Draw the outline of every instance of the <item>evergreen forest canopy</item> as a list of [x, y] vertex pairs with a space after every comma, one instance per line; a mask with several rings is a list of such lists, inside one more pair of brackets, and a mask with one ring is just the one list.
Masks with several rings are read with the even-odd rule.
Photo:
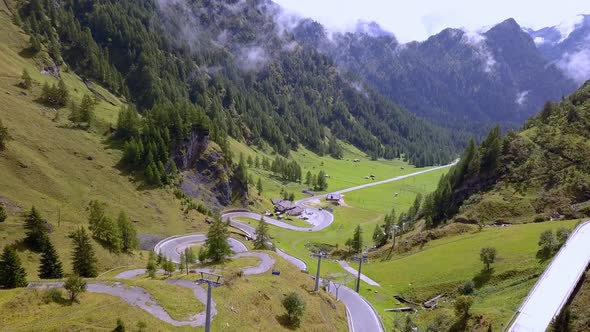
[[374, 157], [394, 158], [403, 156], [417, 167], [450, 162], [460, 145], [452, 141], [448, 132], [419, 119], [401, 109], [369, 88], [341, 75], [332, 60], [311, 47], [298, 45], [291, 35], [272, 19], [276, 5], [263, 0], [235, 1], [202, 0], [172, 1], [138, 0], [106, 1], [78, 0], [32, 0], [21, 4], [17, 20], [31, 36], [31, 44], [44, 44], [56, 65], [66, 64], [82, 76], [96, 81], [131, 101], [144, 116], [141, 120], [133, 114], [125, 114], [127, 126], [120, 131], [119, 137], [127, 142], [124, 162], [147, 173], [150, 183], [166, 182], [166, 175], [175, 171], [171, 155], [180, 142], [196, 132], [210, 135], [229, 157], [227, 136], [263, 147], [268, 145], [285, 157], [301, 143], [315, 153], [338, 155], [333, 148], [334, 137], [349, 142]]

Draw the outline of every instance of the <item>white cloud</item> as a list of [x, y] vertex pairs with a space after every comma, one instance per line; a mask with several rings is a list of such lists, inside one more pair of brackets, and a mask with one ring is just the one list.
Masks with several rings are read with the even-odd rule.
[[562, 69], [568, 76], [578, 83], [582, 83], [589, 79], [590, 79], [590, 49], [584, 49], [579, 51], [571, 53], [566, 53], [557, 63], [558, 67]]
[[259, 70], [269, 61], [269, 57], [266, 51], [262, 48], [258, 46], [252, 47], [246, 47], [241, 49], [236, 60], [241, 69], [246, 71]]
[[493, 25], [513, 16], [519, 24], [535, 29], [552, 26], [561, 21], [578, 14], [590, 13], [590, 1], [584, 0], [498, 0], [494, 1], [472, 0], [432, 0], [410, 1], [374, 0], [274, 0], [282, 6], [305, 17], [310, 17], [324, 24], [328, 29], [340, 31], [354, 29], [358, 20], [374, 21], [380, 24], [386, 30], [393, 32], [399, 40], [403, 43], [415, 40], [423, 40], [447, 27], [465, 27], [470, 30], [475, 30], [487, 25]]
[[546, 43], [547, 41], [546, 42], [545, 38], [541, 37], [535, 37], [534, 39], [534, 43], [538, 46]]
[[482, 60], [484, 72], [489, 73], [493, 71], [496, 61], [487, 46], [485, 36], [477, 32], [471, 31], [464, 31], [462, 42], [471, 46], [472, 46], [476, 53], [480, 58]]
[[561, 36], [560, 42], [564, 41], [575, 29], [578, 26], [583, 23], [584, 18], [583, 15], [577, 15], [573, 17], [572, 17], [561, 22], [559, 25], [555, 26], [555, 27], [559, 32]]
[[527, 97], [530, 92], [530, 90], [526, 90], [518, 93], [517, 94], [516, 98], [515, 103], [521, 106], [525, 103]]

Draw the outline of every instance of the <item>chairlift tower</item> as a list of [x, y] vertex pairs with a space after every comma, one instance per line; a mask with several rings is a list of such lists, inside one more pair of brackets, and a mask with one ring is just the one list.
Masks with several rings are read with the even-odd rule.
[[316, 275], [315, 280], [314, 292], [318, 292], [319, 290], [319, 286], [320, 272], [321, 262], [322, 258], [328, 258], [329, 256], [327, 253], [323, 252], [317, 252], [319, 253], [315, 253], [311, 254], [312, 257], [316, 257], [318, 258], [318, 262]]
[[205, 283], [208, 285], [207, 292], [206, 317], [205, 332], [210, 332], [211, 326], [211, 312], [212, 288], [218, 287], [223, 285], [223, 282], [221, 280], [222, 276], [217, 274], [210, 273], [204, 272], [200, 272], [200, 278], [194, 282], [199, 285]]
[[362, 263], [364, 262], [368, 262], [368, 253], [366, 252], [362, 252], [364, 253], [359, 254], [352, 258], [354, 262], [355, 261], [358, 261], [359, 263], [356, 285], [355, 289], [357, 293], [360, 293], [360, 283], [361, 279]]

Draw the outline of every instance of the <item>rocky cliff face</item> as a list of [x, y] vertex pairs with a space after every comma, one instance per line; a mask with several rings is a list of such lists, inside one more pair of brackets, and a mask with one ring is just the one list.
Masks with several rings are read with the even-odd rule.
[[193, 129], [188, 139], [183, 140], [175, 150], [173, 158], [177, 166], [180, 170], [188, 170], [196, 167], [205, 151], [210, 143], [208, 133], [204, 133]]
[[215, 210], [219, 210], [231, 204], [237, 202], [244, 205], [247, 194], [247, 187], [239, 182], [234, 175], [234, 169], [230, 162], [227, 161], [219, 147], [214, 143], [210, 142], [208, 134], [193, 129], [189, 138], [182, 141], [173, 151], [173, 159], [182, 174], [182, 181], [180, 185], [180, 189], [187, 194], [197, 199], [202, 200], [209, 209]]

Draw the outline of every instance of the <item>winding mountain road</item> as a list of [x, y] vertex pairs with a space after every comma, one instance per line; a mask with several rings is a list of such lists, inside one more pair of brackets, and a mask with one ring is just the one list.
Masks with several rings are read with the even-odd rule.
[[553, 259], [551, 263], [542, 275], [518, 310], [515, 317], [508, 331], [513, 332], [544, 332], [550, 324], [553, 318], [558, 315], [571, 296], [579, 281], [590, 263], [590, 220], [579, 225], [574, 231]]
[[[146, 311], [155, 317], [174, 326], [204, 326], [205, 313], [201, 312], [181, 321], [172, 319], [165, 309], [158, 304], [151, 294], [141, 287], [127, 287], [122, 283], [118, 282], [112, 283], [88, 282], [88, 291], [98, 293], [108, 294], [119, 297], [130, 304]], [[378, 314], [368, 301], [352, 290], [344, 286], [339, 287], [338, 292], [332, 283], [327, 289], [346, 305], [350, 331], [362, 331], [381, 332], [385, 330]], [[264, 217], [265, 221], [278, 227], [303, 232], [317, 232], [330, 226], [334, 220], [333, 214], [325, 210], [319, 210], [304, 203], [323, 197], [327, 195], [318, 195], [295, 202], [304, 209], [311, 227], [299, 227], [272, 218]], [[162, 254], [176, 263], [180, 263], [180, 254], [186, 248], [206, 241], [207, 237], [203, 234], [190, 234], [170, 237], [160, 241], [154, 248], [154, 252]], [[260, 263], [256, 266], [241, 268], [245, 275], [252, 275], [266, 273], [275, 265], [275, 259], [266, 253], [256, 252], [249, 252], [246, 246], [239, 241], [231, 238], [227, 240], [236, 254], [232, 258], [249, 257], [256, 257], [260, 259]], [[229, 220], [231, 225], [245, 232], [251, 238], [255, 238], [255, 231], [254, 227], [238, 222], [233, 218], [242, 217], [260, 219], [261, 215], [246, 211], [236, 211], [223, 214], [222, 220]], [[451, 164], [346, 189], [335, 192], [339, 194], [403, 179], [454, 165], [456, 163]], [[184, 280], [167, 280], [171, 284], [191, 289], [199, 301], [206, 303], [206, 291], [198, 285], [190, 281]], [[308, 269], [304, 261], [281, 250], [277, 249], [279, 255], [304, 271]], [[114, 279], [131, 279], [147, 272], [144, 268], [120, 272]], [[29, 288], [46, 288], [63, 287], [63, 282], [39, 282], [30, 284]], [[363, 275], [362, 279], [372, 285], [376, 283]], [[216, 315], [215, 303], [212, 303], [212, 316]], [[197, 269], [196, 271], [212, 272], [210, 269]], [[349, 266], [348, 272], [354, 269]]]
[[[222, 221], [229, 221], [231, 226], [243, 231], [251, 238], [255, 238], [255, 227], [239, 222], [234, 218], [248, 218], [258, 220], [262, 217], [267, 223], [285, 229], [302, 232], [316, 232], [327, 228], [333, 223], [334, 217], [329, 211], [317, 209], [305, 203], [325, 197], [328, 194], [322, 194], [300, 200], [294, 203], [303, 208], [310, 224], [310, 227], [295, 226], [288, 223], [248, 211], [233, 211], [222, 214]], [[371, 305], [361, 295], [342, 285], [338, 291], [339, 299], [345, 304], [349, 318], [349, 331], [370, 331], [379, 332], [384, 331], [379, 315]], [[155, 246], [154, 250], [163, 254], [178, 263], [180, 251], [196, 242], [204, 242], [207, 236], [193, 234], [169, 238], [162, 241]], [[401, 180], [426, 173], [453, 166], [457, 161], [450, 164], [370, 183], [333, 192], [339, 194]], [[307, 267], [306, 263], [300, 259], [291, 255], [277, 248], [277, 253], [282, 257], [296, 266], [301, 270], [306, 271]], [[234, 252], [245, 252], [245, 246], [234, 243], [230, 239]], [[366, 276], [361, 274], [362, 280], [374, 286], [378, 284]], [[332, 284], [329, 288], [330, 293], [336, 294], [335, 288]], [[357, 272], [351, 267], [343, 267], [350, 272]]]

